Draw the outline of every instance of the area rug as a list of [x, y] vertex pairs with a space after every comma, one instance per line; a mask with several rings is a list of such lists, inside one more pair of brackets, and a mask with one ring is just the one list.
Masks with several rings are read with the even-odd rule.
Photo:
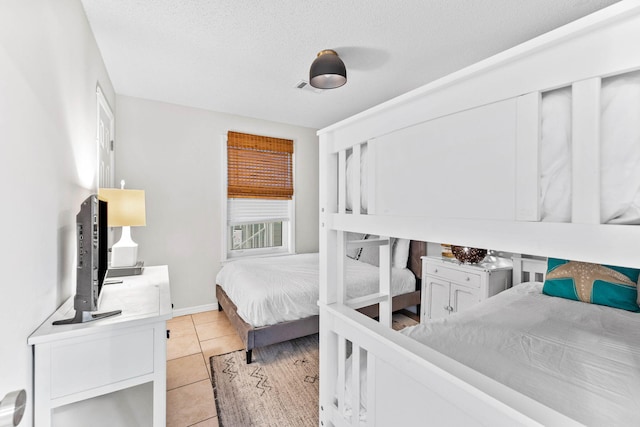
[[224, 427], [249, 426], [272, 426], [285, 427], [318, 426], [318, 392], [319, 388], [318, 367], [318, 334], [253, 350], [253, 363], [246, 365], [245, 350], [210, 357], [210, 363], [219, 425]]

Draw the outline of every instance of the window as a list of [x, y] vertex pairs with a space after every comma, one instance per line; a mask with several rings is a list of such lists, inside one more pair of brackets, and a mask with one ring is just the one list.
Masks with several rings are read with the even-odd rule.
[[226, 251], [227, 258], [293, 252], [293, 171], [293, 140], [288, 140], [229, 131], [227, 136], [226, 153], [227, 165], [226, 169], [227, 173]]

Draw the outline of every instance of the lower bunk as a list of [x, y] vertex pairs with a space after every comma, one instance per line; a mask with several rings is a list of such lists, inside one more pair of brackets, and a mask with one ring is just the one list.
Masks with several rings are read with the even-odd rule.
[[[339, 304], [325, 305], [321, 310], [321, 349], [320, 370], [324, 372], [320, 398], [320, 414], [324, 425], [399, 425], [420, 423], [431, 425], [635, 425], [640, 405], [640, 322], [639, 313], [542, 294], [542, 282], [529, 282], [518, 285], [462, 313], [406, 329], [399, 334]], [[514, 283], [520, 283], [522, 275], [533, 277], [546, 269], [546, 263], [527, 259], [516, 259]]]

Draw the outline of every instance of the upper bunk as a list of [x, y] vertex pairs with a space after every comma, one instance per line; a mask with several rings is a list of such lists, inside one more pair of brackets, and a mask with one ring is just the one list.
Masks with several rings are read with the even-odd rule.
[[[632, 251], [640, 240], [640, 218], [633, 212], [640, 187], [640, 59], [635, 40], [640, 40], [640, 8], [636, 1], [624, 1], [544, 35], [319, 131], [321, 228], [498, 249], [513, 252], [640, 268], [640, 259]], [[334, 244], [321, 236], [321, 247]], [[621, 214], [610, 214], [621, 206], [626, 207]]]

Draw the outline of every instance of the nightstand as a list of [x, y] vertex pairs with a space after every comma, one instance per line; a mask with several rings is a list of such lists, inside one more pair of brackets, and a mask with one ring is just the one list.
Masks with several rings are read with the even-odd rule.
[[512, 261], [504, 258], [493, 258], [492, 262], [484, 262], [477, 264], [463, 264], [454, 259], [446, 259], [439, 257], [424, 256], [422, 262], [421, 322], [431, 319], [441, 318], [466, 309], [510, 287], [512, 280]]

